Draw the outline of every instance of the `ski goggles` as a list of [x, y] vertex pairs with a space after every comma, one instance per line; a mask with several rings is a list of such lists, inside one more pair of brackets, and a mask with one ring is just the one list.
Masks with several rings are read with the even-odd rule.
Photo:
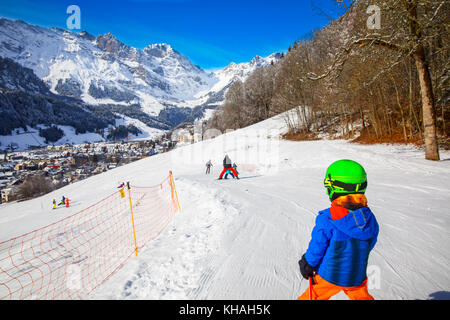
[[348, 192], [364, 192], [367, 187], [367, 181], [360, 183], [355, 184], [351, 183], [347, 183], [335, 180], [328, 177], [324, 179], [324, 186], [327, 188], [331, 188], [335, 190], [337, 192], [341, 191]]

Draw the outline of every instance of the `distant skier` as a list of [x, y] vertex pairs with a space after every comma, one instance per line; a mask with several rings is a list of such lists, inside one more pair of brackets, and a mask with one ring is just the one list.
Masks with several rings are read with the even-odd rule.
[[56, 201], [57, 200], [53, 199], [52, 208], [55, 209], [56, 209], [56, 205], [57, 207], [56, 202]]
[[210, 170], [213, 165], [212, 164], [211, 160], [209, 160], [206, 164], [206, 174], [210, 174]]
[[66, 200], [65, 196], [62, 196], [62, 198], [59, 204], [58, 205], [58, 206], [63, 205], [65, 205], [65, 198]]
[[374, 299], [368, 292], [366, 271], [370, 252], [376, 244], [379, 231], [377, 220], [367, 205], [367, 200], [364, 194], [367, 187], [367, 179], [365, 169], [359, 164], [351, 160], [340, 160], [333, 163], [328, 167], [324, 182], [331, 203], [331, 207], [320, 212], [316, 219], [316, 224], [312, 232], [308, 249], [299, 262], [300, 270], [303, 277], [311, 280], [311, 286], [297, 300], [326, 300], [343, 290], [346, 295], [352, 300], [370, 300]]
[[68, 197], [67, 199], [66, 197], [65, 202], [66, 207], [69, 207], [70, 203], [69, 201], [70, 201]]
[[232, 162], [228, 155], [226, 155], [223, 161], [223, 166], [224, 168], [222, 172], [219, 177], [219, 181], [220, 180], [222, 179], [224, 174], [225, 174], [227, 170], [231, 171], [235, 176], [238, 180], [239, 179], [238, 175], [232, 166]]

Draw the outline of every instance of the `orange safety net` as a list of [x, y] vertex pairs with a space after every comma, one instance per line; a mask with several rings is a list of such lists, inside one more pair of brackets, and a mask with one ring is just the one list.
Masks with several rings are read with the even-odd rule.
[[0, 299], [83, 299], [105, 281], [142, 247], [161, 233], [169, 223], [179, 208], [173, 177], [171, 173], [161, 184], [151, 187], [142, 187], [132, 186], [128, 191], [126, 187], [85, 209], [60, 221], [0, 243]]

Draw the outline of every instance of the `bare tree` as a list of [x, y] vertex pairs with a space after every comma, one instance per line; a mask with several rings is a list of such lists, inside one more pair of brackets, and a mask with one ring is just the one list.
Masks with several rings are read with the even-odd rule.
[[[258, 69], [245, 81], [232, 86], [228, 92], [225, 103], [216, 113], [209, 123], [241, 128], [286, 111], [286, 123], [296, 139], [308, 138], [320, 132], [328, 132], [329, 137], [354, 138], [359, 130], [358, 141], [371, 143], [390, 142], [423, 143], [425, 147], [425, 159], [439, 160], [438, 138], [448, 137], [449, 65], [449, 46], [450, 42], [448, 28], [449, 4], [442, 0], [397, 0], [379, 1], [350, 1], [337, 1], [346, 10], [343, 15], [320, 30], [315, 30], [308, 39], [296, 40], [280, 61], [267, 68]], [[369, 3], [379, 5], [381, 18], [380, 29], [370, 29], [367, 24]]]
[[[439, 153], [436, 130], [435, 101], [433, 93], [433, 84], [430, 72], [430, 63], [427, 54], [430, 45], [430, 41], [439, 36], [440, 32], [449, 29], [445, 19], [449, 16], [440, 13], [444, 11], [448, 12], [449, 2], [444, 0], [439, 1], [423, 0], [390, 0], [386, 1], [377, 1], [385, 18], [385, 27], [375, 33], [362, 27], [363, 21], [354, 18], [354, 26], [362, 28], [357, 34], [348, 40], [345, 46], [341, 48], [333, 62], [324, 73], [318, 76], [313, 73], [308, 74], [310, 79], [317, 80], [327, 77], [334, 73], [339, 75], [348, 59], [355, 53], [354, 49], [362, 46], [379, 47], [396, 52], [398, 57], [385, 69], [390, 69], [400, 63], [403, 58], [411, 57], [414, 61], [419, 81], [422, 104], [423, 124], [425, 151], [425, 158], [429, 160], [439, 160]], [[356, 1], [348, 8], [347, 15], [355, 17], [362, 16], [363, 9], [368, 7], [370, 1]], [[383, 70], [379, 74], [383, 73], [387, 70]]]

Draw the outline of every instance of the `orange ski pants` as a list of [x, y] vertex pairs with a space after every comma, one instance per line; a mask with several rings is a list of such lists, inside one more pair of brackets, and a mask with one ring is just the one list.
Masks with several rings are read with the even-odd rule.
[[367, 283], [367, 277], [361, 285], [352, 287], [344, 287], [335, 285], [324, 280], [320, 275], [316, 274], [314, 277], [314, 283], [312, 286], [312, 296], [310, 299], [309, 286], [307, 289], [302, 295], [297, 298], [297, 300], [327, 300], [338, 293], [343, 290], [346, 295], [352, 300], [375, 300], [368, 292]]

